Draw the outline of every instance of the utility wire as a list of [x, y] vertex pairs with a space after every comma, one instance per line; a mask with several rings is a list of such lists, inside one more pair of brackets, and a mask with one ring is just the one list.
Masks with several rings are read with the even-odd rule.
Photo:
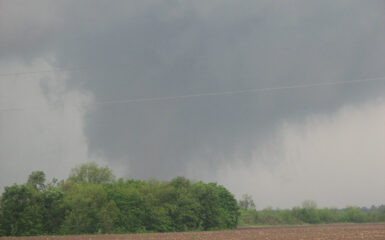
[[306, 88], [334, 85], [350, 84], [367, 82], [374, 81], [385, 80], [385, 77], [379, 77], [375, 78], [371, 78], [355, 80], [345, 81], [326, 82], [320, 83], [308, 84], [285, 86], [279, 87], [261, 88], [245, 89], [241, 90], [218, 92], [202, 93], [186, 95], [173, 96], [150, 98], [139, 98], [133, 99], [113, 100], [109, 100], [96, 102], [96, 104], [102, 104], [125, 103], [149, 102], [155, 101], [176, 100], [181, 99], [201, 97], [210, 96], [217, 96], [236, 95], [241, 94], [261, 92], [265, 92], [289, 89]]
[[[329, 86], [335, 85], [354, 84], [371, 82], [385, 80], [385, 76], [381, 77], [371, 78], [346, 81], [342, 81], [326, 82], [307, 84], [295, 85], [291, 85], [278, 87], [262, 88], [258, 88], [238, 90], [231, 91], [217, 92], [201, 93], [185, 95], [168, 96], [164, 97], [146, 98], [139, 98], [116, 100], [109, 100], [93, 102], [93, 104], [100, 104], [98, 105], [107, 104], [117, 104], [132, 103], [153, 102], [173, 100], [178, 100], [185, 99], [202, 97], [219, 96], [224, 96], [244, 94], [252, 93], [265, 92], [293, 89], [306, 88], [311, 88]], [[23, 111], [27, 109], [37, 108], [35, 105], [30, 107], [24, 107], [6, 108], [0, 109], [1, 112], [12, 111]]]

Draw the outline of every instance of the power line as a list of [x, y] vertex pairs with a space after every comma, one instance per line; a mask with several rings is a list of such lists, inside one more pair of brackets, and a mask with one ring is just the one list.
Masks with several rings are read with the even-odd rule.
[[[267, 92], [283, 90], [305, 88], [310, 88], [330, 86], [335, 85], [354, 84], [385, 80], [385, 76], [381, 77], [371, 78], [352, 80], [348, 81], [340, 81], [326, 82], [306, 84], [296, 85], [291, 85], [278, 87], [262, 88], [256, 88], [239, 90], [219, 92], [197, 93], [198, 94], [181, 95], [160, 97], [150, 98], [139, 98], [116, 100], [109, 100], [93, 102], [93, 104], [116, 104], [131, 103], [154, 102], [161, 101], [176, 100], [194, 98], [200, 97], [221, 96], [237, 95], [242, 94], [263, 92]], [[35, 107], [18, 107], [14, 108], [8, 108], [0, 109], [0, 111], [21, 111], [32, 108], [37, 108]]]
[[374, 81], [385, 80], [385, 77], [379, 77], [375, 78], [371, 78], [355, 80], [345, 81], [326, 82], [320, 83], [308, 84], [285, 86], [280, 87], [260, 88], [246, 89], [240, 90], [219, 92], [215, 92], [194, 94], [186, 95], [173, 96], [150, 98], [138, 98], [134, 99], [114, 100], [109, 100], [96, 102], [97, 104], [128, 103], [146, 102], [157, 101], [174, 100], [190, 98], [209, 96], [216, 96], [233, 95], [250, 93], [261, 92], [265, 92], [281, 90], [289, 89], [304, 88], [319, 87], [324, 86], [335, 85], [350, 84], [367, 82]]

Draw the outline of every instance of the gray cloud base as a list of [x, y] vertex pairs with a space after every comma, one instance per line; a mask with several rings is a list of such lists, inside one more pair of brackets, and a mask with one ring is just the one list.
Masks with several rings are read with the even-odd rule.
[[[0, 63], [12, 58], [27, 63], [37, 57], [54, 56], [53, 65], [61, 67], [93, 66], [87, 70], [68, 72], [68, 91], [73, 89], [91, 92], [95, 101], [156, 97], [256, 88], [272, 87], [385, 76], [383, 64], [385, 59], [385, 32], [381, 31], [385, 18], [383, 1], [152, 1], [85, 1], [81, 2], [61, 1], [55, 2], [45, 1], [25, 2], [1, 1], [0, 44], [6, 48], [0, 48]], [[300, 122], [309, 115], [330, 114], [347, 104], [355, 105], [384, 95], [385, 84], [381, 82], [287, 90], [252, 94], [208, 97], [140, 103], [95, 105], [85, 115], [85, 130], [89, 151], [101, 156], [112, 163], [129, 164], [129, 177], [147, 178], [154, 177], [163, 179], [186, 174], [190, 165], [204, 165], [214, 172], [219, 166], [239, 160], [252, 161], [252, 153], [260, 145], [273, 137], [279, 126], [285, 121]], [[272, 160], [266, 163], [274, 166], [279, 160]], [[30, 8], [23, 10], [20, 4], [26, 4]]]

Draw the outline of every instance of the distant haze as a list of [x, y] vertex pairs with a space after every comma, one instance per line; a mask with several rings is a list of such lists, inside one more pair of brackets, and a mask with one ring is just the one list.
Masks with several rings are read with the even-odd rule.
[[252, 195], [258, 209], [270, 206], [283, 208], [296, 206], [308, 198], [317, 201], [319, 206], [343, 207], [349, 205], [368, 206], [385, 203], [385, 80], [356, 83], [227, 95], [209, 96], [138, 102], [123, 102], [129, 99], [156, 98], [298, 85], [385, 77], [385, 2], [381, 0], [365, 1], [351, 0], [299, 1], [206, 0], [186, 1], [170, 0], [134, 1], [52, 1], [0, 0], [0, 187], [24, 182], [32, 170], [44, 170], [49, 177], [66, 178], [71, 167], [90, 160], [111, 167], [118, 177], [146, 179], [152, 178], [167, 179], [179, 176], [222, 184], [239, 197], [245, 193]]

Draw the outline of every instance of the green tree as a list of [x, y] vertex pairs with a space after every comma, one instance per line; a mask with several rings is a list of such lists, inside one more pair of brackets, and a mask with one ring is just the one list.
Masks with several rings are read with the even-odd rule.
[[144, 223], [146, 230], [150, 231], [159, 232], [164, 232], [175, 231], [175, 225], [171, 216], [171, 213], [175, 206], [171, 202], [173, 189], [164, 182], [160, 182], [156, 180], [151, 180], [141, 186], [140, 191], [144, 197], [144, 210], [145, 214]]
[[172, 219], [174, 220], [174, 227], [176, 231], [183, 231], [196, 230], [201, 228], [201, 222], [197, 214], [199, 212], [200, 208], [199, 202], [192, 192], [192, 184], [189, 180], [182, 177], [178, 177], [170, 181], [169, 185], [171, 185], [173, 189], [172, 193], [172, 197], [174, 200], [170, 202], [173, 206], [170, 211]]
[[218, 196], [215, 191], [216, 185], [215, 183], [204, 184], [203, 182], [199, 182], [194, 185], [192, 190], [200, 206], [198, 216], [202, 222], [202, 226], [203, 230], [217, 229], [220, 228], [220, 224], [218, 216], [220, 215], [220, 209], [218, 203]]
[[277, 220], [277, 218], [275, 212], [272, 207], [267, 207], [260, 212], [258, 216], [258, 223], [263, 224], [269, 225], [280, 224]]
[[312, 224], [320, 223], [320, 217], [318, 213], [317, 207], [317, 203], [315, 201], [311, 200], [304, 200], [302, 204], [302, 211], [301, 209], [302, 215], [302, 219], [300, 219], [304, 222]]
[[306, 200], [302, 202], [302, 208], [307, 209], [317, 209], [317, 203], [313, 200]]
[[63, 203], [64, 194], [61, 190], [54, 188], [46, 188], [42, 193], [42, 200], [41, 204], [44, 206], [41, 209], [43, 215], [44, 223], [44, 232], [48, 234], [54, 234], [59, 232], [61, 224], [63, 223], [65, 215], [65, 209]]
[[[106, 192], [102, 185], [90, 183], [81, 183], [72, 186], [66, 193], [64, 199], [63, 199], [66, 210], [66, 215], [61, 229], [63, 234], [71, 234], [92, 233], [103, 232], [107, 230], [111, 230], [108, 223], [117, 221], [115, 214], [116, 210], [113, 206], [113, 203], [109, 203]], [[107, 207], [115, 209], [107, 212], [103, 209]], [[112, 213], [106, 218], [101, 213]]]
[[120, 232], [141, 232], [145, 231], [144, 221], [145, 215], [144, 196], [140, 193], [138, 189], [143, 183], [133, 181], [129, 181], [125, 182], [121, 181], [114, 184], [109, 184], [105, 186], [108, 195], [108, 199], [114, 201], [119, 211], [118, 212], [115, 231]]
[[[237, 227], [240, 213], [239, 207], [235, 198], [233, 194], [232, 194], [224, 187], [219, 185], [217, 186], [216, 187], [216, 192], [218, 196], [219, 205], [220, 209], [220, 227], [223, 228], [233, 228], [233, 229]], [[255, 209], [255, 204], [254, 207]]]
[[325, 223], [333, 223], [338, 221], [337, 218], [337, 209], [324, 208], [326, 209], [322, 209], [318, 210], [319, 214], [320, 222]]
[[241, 226], [248, 225], [255, 225], [259, 219], [259, 212], [254, 209], [250, 210], [240, 209], [239, 225], [243, 225]]
[[42, 234], [44, 227], [43, 215], [41, 213], [41, 203], [41, 196], [35, 189], [30, 186], [24, 185], [16, 185], [6, 187], [1, 199], [0, 205], [1, 213], [1, 223], [4, 235], [11, 236], [34, 235]]
[[108, 183], [112, 182], [115, 178], [111, 171], [112, 170], [107, 167], [99, 167], [96, 163], [92, 162], [88, 163], [85, 163], [78, 166], [72, 169], [70, 173], [70, 178], [69, 176], [68, 180], [76, 183], [83, 182], [93, 183], [95, 184]]
[[240, 199], [238, 203], [240, 208], [243, 209], [249, 210], [251, 209], [255, 209], [256, 206], [255, 205], [251, 195], [245, 194], [243, 194], [241, 199]]
[[346, 222], [361, 223], [367, 222], [368, 220], [368, 216], [357, 207], [347, 207], [344, 212], [345, 212], [345, 218]]
[[87, 163], [73, 169], [69, 178], [65, 181], [58, 181], [54, 179], [49, 183], [45, 184], [45, 174], [41, 171], [36, 171], [31, 173], [26, 184], [7, 187], [0, 198], [0, 235], [14, 236], [29, 235], [64, 234], [147, 232], [187, 231], [234, 228], [237, 226], [239, 215], [239, 207], [233, 195], [225, 188], [215, 183], [192, 182], [182, 177], [178, 177], [168, 182], [163, 182], [155, 180], [146, 181], [122, 180], [115, 181], [110, 168], [100, 167], [94, 163]]
[[46, 181], [45, 173], [42, 171], [33, 171], [29, 176], [27, 183], [28, 184], [36, 188], [37, 189], [43, 189], [45, 186], [45, 179]]
[[101, 207], [100, 211], [97, 216], [99, 222], [98, 223], [98, 232], [103, 233], [110, 233], [116, 231], [118, 222], [119, 220], [119, 209], [116, 204], [113, 200], [110, 200], [107, 204]]

